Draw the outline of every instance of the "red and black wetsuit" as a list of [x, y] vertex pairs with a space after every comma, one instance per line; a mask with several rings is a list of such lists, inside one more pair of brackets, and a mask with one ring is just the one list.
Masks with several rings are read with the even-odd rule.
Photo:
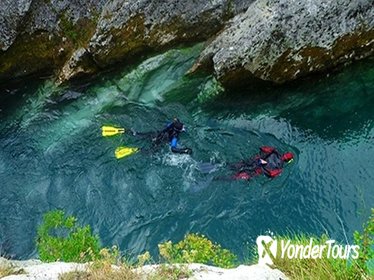
[[[284, 163], [290, 161], [293, 157], [292, 153], [288, 152], [282, 155], [273, 147], [264, 146], [260, 148], [260, 153], [257, 155], [246, 161], [242, 161], [234, 165], [233, 168], [237, 171], [233, 177], [235, 179], [241, 179], [248, 180], [253, 177], [264, 173], [268, 177], [273, 178], [281, 174], [283, 169]], [[261, 163], [261, 159], [267, 162], [265, 164]]]

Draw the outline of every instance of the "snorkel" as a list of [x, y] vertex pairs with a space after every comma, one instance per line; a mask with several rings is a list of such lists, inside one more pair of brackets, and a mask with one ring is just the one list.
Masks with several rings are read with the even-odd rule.
[[294, 157], [292, 153], [291, 152], [287, 152], [282, 155], [282, 160], [286, 162], [286, 163], [290, 163], [292, 162]]

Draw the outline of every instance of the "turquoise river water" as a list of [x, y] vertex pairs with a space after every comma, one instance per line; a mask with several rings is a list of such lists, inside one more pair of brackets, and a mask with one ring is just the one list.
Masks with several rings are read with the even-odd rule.
[[[104, 74], [85, 84], [57, 88], [50, 80], [35, 79], [15, 86], [2, 86], [0, 108], [0, 252], [11, 257], [24, 259], [36, 256], [35, 243], [36, 229], [46, 211], [58, 208], [76, 216], [81, 224], [90, 224], [105, 246], [115, 244], [128, 253], [137, 254], [149, 249], [155, 256], [158, 243], [168, 240], [178, 241], [188, 232], [203, 233], [245, 259], [257, 236], [271, 232], [277, 234], [296, 233], [327, 234], [345, 243], [352, 241], [352, 233], [366, 221], [374, 204], [374, 60], [357, 63], [327, 77], [310, 79], [281, 87], [259, 86], [240, 91], [222, 92], [210, 77], [188, 77], [184, 75], [196, 58], [201, 46], [173, 50], [150, 58], [135, 66]], [[181, 136], [180, 144], [193, 148], [193, 156], [172, 154], [166, 144], [151, 153], [139, 153], [117, 161], [113, 151], [119, 146], [148, 147], [150, 140], [128, 134], [111, 138], [101, 137], [100, 127], [105, 124], [115, 125], [144, 132], [160, 130], [173, 116], [177, 116], [187, 125], [187, 132]], [[261, 145], [275, 146], [281, 151], [290, 150], [296, 154], [296, 159], [286, 167], [282, 175], [274, 179], [259, 177], [249, 181], [223, 180], [231, 175], [228, 164], [255, 154]]]

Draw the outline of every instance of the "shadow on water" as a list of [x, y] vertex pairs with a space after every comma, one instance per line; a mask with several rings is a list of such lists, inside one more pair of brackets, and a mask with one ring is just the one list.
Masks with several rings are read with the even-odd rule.
[[278, 119], [283, 118], [288, 120], [294, 126], [313, 133], [324, 139], [337, 140], [367, 131], [372, 127], [374, 96], [372, 92], [374, 85], [374, 71], [372, 67], [374, 60], [373, 58], [366, 61], [357, 63], [336, 73], [324, 77], [318, 76], [295, 82], [289, 85], [277, 86], [263, 84], [244, 90], [227, 92], [217, 100], [206, 105], [203, 109], [213, 114], [217, 112], [231, 116], [239, 116], [244, 114], [251, 118], [261, 115], [273, 116]]

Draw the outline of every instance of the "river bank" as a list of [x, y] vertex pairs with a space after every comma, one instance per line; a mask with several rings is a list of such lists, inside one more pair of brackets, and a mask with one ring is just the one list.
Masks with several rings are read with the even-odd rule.
[[[242, 265], [233, 269], [226, 269], [200, 264], [189, 264], [183, 266], [193, 274], [183, 279], [189, 279], [193, 280], [197, 279], [212, 280], [230, 280], [234, 279], [239, 280], [245, 280], [249, 279], [254, 280], [287, 280], [286, 276], [278, 270], [269, 268], [268, 266], [262, 266], [258, 265], [246, 266]], [[39, 260], [17, 261], [9, 261], [0, 257], [0, 266], [10, 266], [16, 271], [20, 272], [22, 274], [15, 275], [11, 275], [1, 278], [5, 280], [60, 280], [63, 274], [66, 274], [70, 272], [87, 272], [87, 264], [75, 263], [53, 262], [55, 263], [43, 263]], [[149, 279], [158, 269], [160, 265], [146, 265], [146, 266], [134, 269], [142, 275], [141, 279]], [[115, 266], [112, 267], [116, 270]]]

